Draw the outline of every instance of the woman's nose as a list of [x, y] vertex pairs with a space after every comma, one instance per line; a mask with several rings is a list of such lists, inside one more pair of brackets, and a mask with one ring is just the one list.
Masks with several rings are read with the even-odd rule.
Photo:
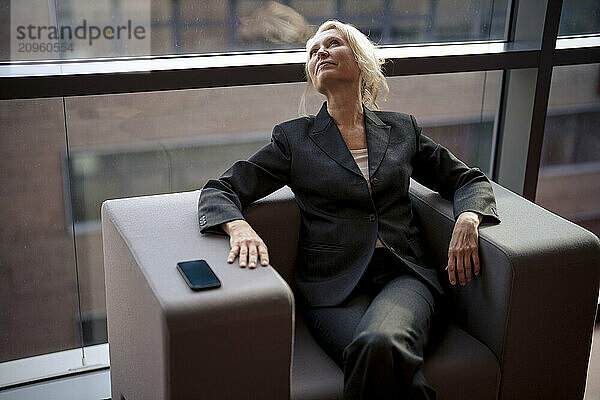
[[330, 54], [324, 49], [319, 49], [317, 53], [317, 56], [320, 58], [325, 58]]

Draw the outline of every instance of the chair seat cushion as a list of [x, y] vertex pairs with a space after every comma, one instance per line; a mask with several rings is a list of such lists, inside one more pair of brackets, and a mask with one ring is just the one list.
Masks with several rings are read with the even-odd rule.
[[[428, 380], [438, 393], [438, 398], [446, 400], [459, 399], [476, 399], [481, 400], [497, 398], [500, 373], [500, 368], [497, 359], [488, 348], [456, 325], [450, 323], [441, 335], [432, 338], [428, 346], [423, 371]], [[310, 333], [300, 313], [296, 313], [296, 321], [292, 373], [291, 396], [292, 400], [331, 400], [342, 399], [343, 387], [343, 372], [321, 348]]]
[[343, 372], [337, 365], [324, 351], [314, 339], [304, 321], [301, 313], [297, 312], [296, 315], [294, 349], [292, 366], [291, 397], [292, 400], [309, 400], [324, 399], [333, 400], [342, 399], [343, 389]]
[[480, 400], [497, 399], [500, 380], [500, 366], [498, 360], [489, 348], [462, 329], [450, 322], [445, 328], [442, 334], [431, 340], [426, 350], [423, 372], [431, 385], [435, 388], [441, 399], [448, 400], [459, 399], [466, 400], [475, 399]]

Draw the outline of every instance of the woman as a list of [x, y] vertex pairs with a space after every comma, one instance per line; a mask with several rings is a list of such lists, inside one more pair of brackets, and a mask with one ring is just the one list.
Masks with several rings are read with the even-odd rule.
[[468, 168], [445, 149], [424, 136], [412, 116], [401, 113], [375, 111], [379, 85], [387, 88], [373, 44], [353, 26], [328, 20], [307, 43], [307, 83], [328, 98], [317, 115], [295, 119], [275, 126], [270, 143], [246, 161], [238, 161], [217, 180], [210, 180], [203, 189], [199, 201], [199, 219], [202, 232], [227, 233], [230, 237], [229, 264], [239, 257], [239, 266], [252, 268], [269, 263], [268, 248], [243, 217], [241, 210], [248, 204], [285, 185], [292, 189], [301, 212], [301, 226], [295, 281], [306, 320], [319, 343], [344, 370], [344, 399], [386, 399], [390, 398], [433, 399], [435, 395], [422, 373], [423, 349], [444, 292], [435, 269], [425, 255], [422, 238], [413, 219], [408, 189], [410, 177], [436, 190], [443, 196], [454, 201], [456, 220], [448, 252], [447, 272], [450, 283], [464, 285], [479, 274], [478, 245], [478, 227], [482, 219], [498, 221], [492, 187], [480, 170]]

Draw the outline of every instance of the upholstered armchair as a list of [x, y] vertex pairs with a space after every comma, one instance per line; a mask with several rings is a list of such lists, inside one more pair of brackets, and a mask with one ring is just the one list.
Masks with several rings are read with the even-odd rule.
[[[197, 214], [198, 191], [106, 201], [102, 207], [102, 219], [112, 391], [112, 399], [324, 399], [341, 399], [344, 372], [318, 347], [294, 305], [293, 278], [300, 215], [290, 190], [286, 187], [246, 208], [245, 216], [269, 246], [272, 265], [251, 270], [225, 263], [229, 248], [228, 236], [200, 235]], [[494, 184], [501, 224], [480, 226], [481, 275], [465, 287], [448, 287], [448, 320], [432, 335], [425, 357], [424, 372], [441, 399], [582, 399], [598, 296], [600, 276], [600, 242], [593, 234]], [[410, 189], [414, 210], [441, 271], [444, 266], [453, 223], [451, 204], [413, 181]], [[176, 269], [176, 262], [205, 258], [222, 282], [221, 288], [198, 292], [191, 291]]]

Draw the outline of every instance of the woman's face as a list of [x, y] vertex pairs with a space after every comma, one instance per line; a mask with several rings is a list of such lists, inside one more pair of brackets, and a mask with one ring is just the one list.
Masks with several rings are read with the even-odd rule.
[[309, 50], [308, 72], [316, 90], [323, 94], [334, 89], [335, 85], [341, 83], [354, 83], [358, 84], [360, 77], [360, 70], [352, 50], [341, 34], [336, 29], [332, 29], [321, 32], [313, 38]]

